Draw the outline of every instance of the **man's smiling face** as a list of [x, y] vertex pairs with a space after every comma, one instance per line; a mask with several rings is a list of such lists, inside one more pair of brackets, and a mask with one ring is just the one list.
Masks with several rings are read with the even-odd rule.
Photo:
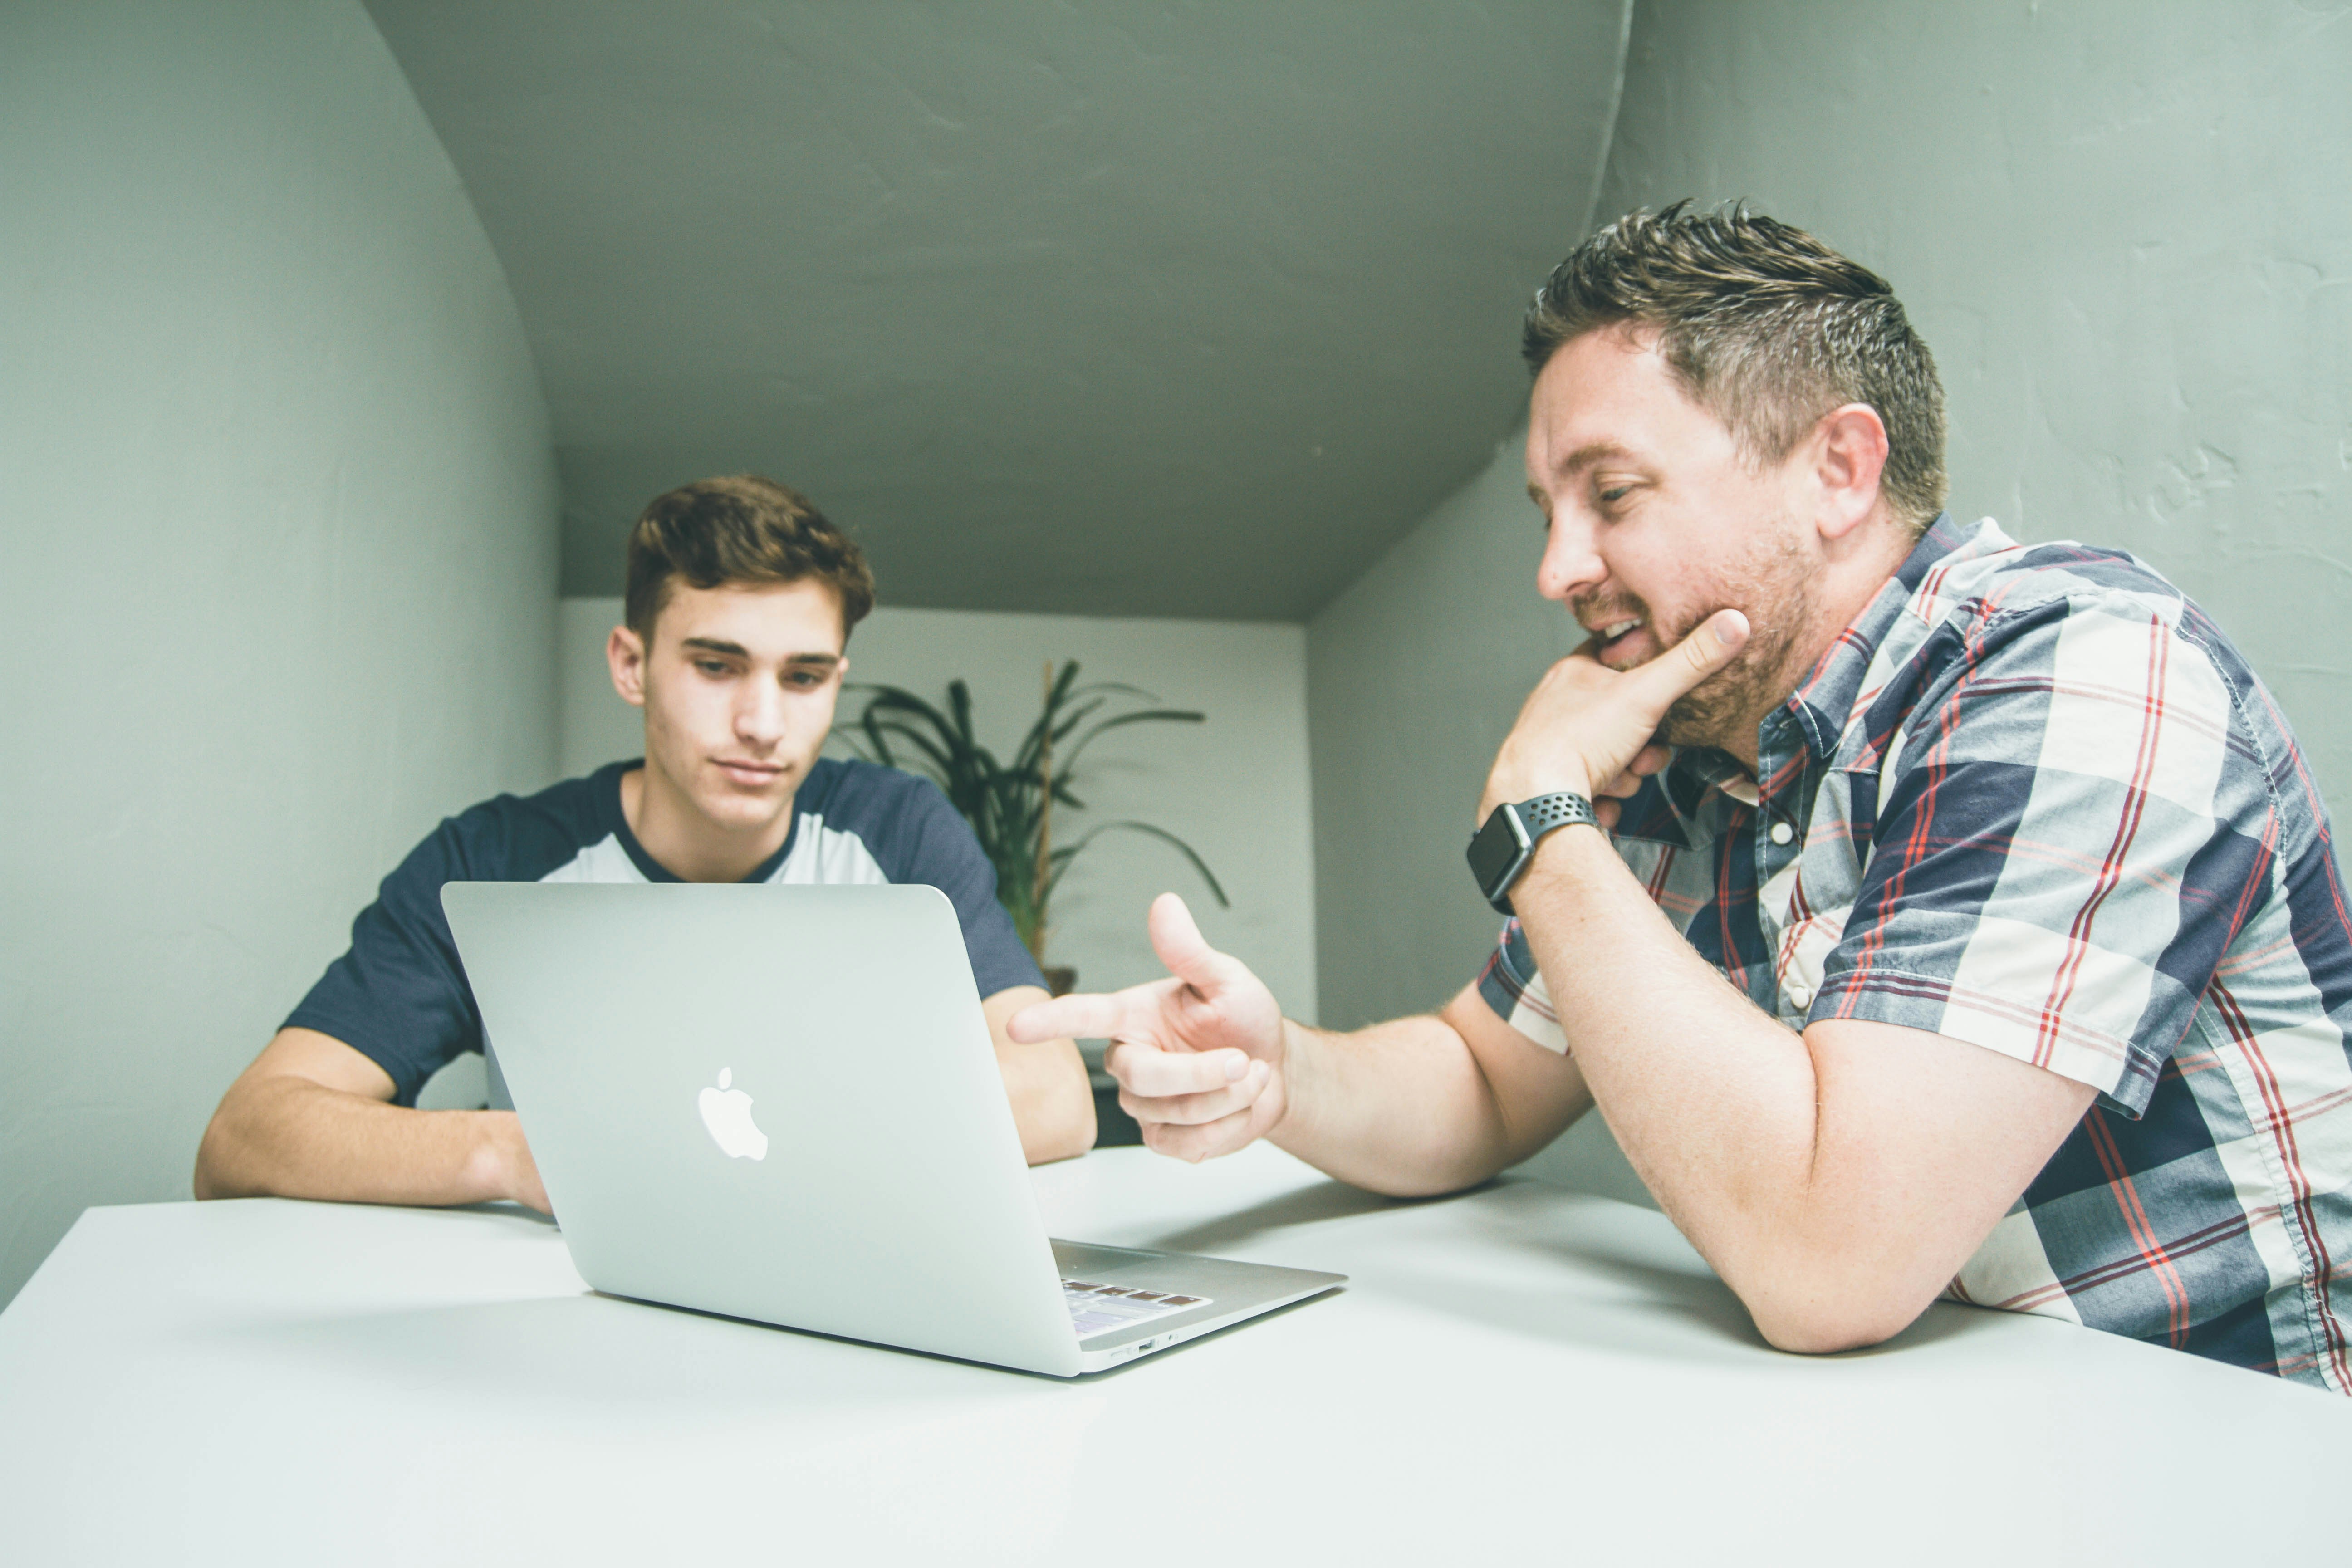
[[1592, 637], [1591, 652], [1612, 669], [1633, 668], [1671, 648], [1716, 609], [1740, 608], [1754, 630], [1735, 662], [1673, 705], [1659, 732], [1670, 744], [1713, 744], [1752, 758], [1756, 725], [1804, 673], [1786, 668], [1811, 615], [1807, 584], [1815, 563], [1784, 466], [1749, 464], [1724, 423], [1684, 395], [1648, 333], [1613, 328], [1587, 333], [1564, 344], [1538, 377], [1531, 398], [1527, 467], [1529, 493], [1547, 518], [1547, 544], [1537, 579], [1541, 594], [1564, 605]]

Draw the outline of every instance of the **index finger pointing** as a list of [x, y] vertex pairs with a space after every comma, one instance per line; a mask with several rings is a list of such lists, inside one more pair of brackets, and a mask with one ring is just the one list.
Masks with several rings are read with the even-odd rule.
[[1007, 1034], [1015, 1043], [1033, 1044], [1061, 1038], [1107, 1038], [1117, 1033], [1128, 1017], [1128, 1010], [1118, 996], [1087, 994], [1066, 995], [1024, 1008], [1006, 1022]]

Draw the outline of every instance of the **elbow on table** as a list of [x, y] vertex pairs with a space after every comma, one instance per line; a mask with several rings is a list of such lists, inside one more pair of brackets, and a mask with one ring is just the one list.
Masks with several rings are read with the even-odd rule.
[[1061, 1145], [1065, 1152], [1054, 1158], [1071, 1158], [1086, 1154], [1095, 1146], [1098, 1133], [1095, 1107], [1090, 1095], [1082, 1098], [1065, 1131]]
[[1421, 1200], [1445, 1197], [1475, 1188], [1494, 1178], [1494, 1173], [1470, 1173], [1450, 1170], [1428, 1171], [1402, 1170], [1350, 1173], [1340, 1178], [1349, 1184], [1379, 1196], [1405, 1200]]
[[1386, 1158], [1368, 1161], [1331, 1161], [1308, 1151], [1291, 1147], [1277, 1137], [1270, 1140], [1341, 1182], [1382, 1197], [1416, 1200], [1443, 1197], [1471, 1190], [1495, 1178], [1504, 1167], [1501, 1160], [1486, 1152], [1423, 1151], [1417, 1152], [1385, 1150]]
[[236, 1163], [234, 1148], [237, 1136], [230, 1091], [215, 1112], [200, 1140], [192, 1174], [192, 1194], [198, 1201], [252, 1195], [247, 1184], [236, 1180], [234, 1173]]
[[1871, 1348], [1895, 1337], [1916, 1321], [1929, 1301], [1891, 1295], [1849, 1294], [1840, 1297], [1808, 1293], [1799, 1296], [1741, 1293], [1760, 1335], [1776, 1349], [1798, 1354], [1822, 1355]]
[[221, 1186], [213, 1177], [206, 1160], [204, 1149], [201, 1145], [192, 1173], [192, 1196], [198, 1201], [206, 1201], [226, 1195]]
[[1088, 1082], [1081, 1076], [1076, 1093], [1057, 1093], [1034, 1110], [1032, 1124], [1023, 1128], [1024, 1152], [1028, 1164], [1036, 1165], [1077, 1157], [1093, 1149], [1098, 1134], [1095, 1103]]

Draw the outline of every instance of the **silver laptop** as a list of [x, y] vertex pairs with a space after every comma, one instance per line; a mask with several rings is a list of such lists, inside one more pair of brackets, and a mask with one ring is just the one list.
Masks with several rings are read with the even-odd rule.
[[1104, 1370], [1340, 1285], [1340, 1275], [1049, 1239], [1045, 1232], [952, 905], [929, 886], [836, 886], [449, 883], [441, 895], [469, 981], [576, 1268], [598, 1291], [1063, 1377]]

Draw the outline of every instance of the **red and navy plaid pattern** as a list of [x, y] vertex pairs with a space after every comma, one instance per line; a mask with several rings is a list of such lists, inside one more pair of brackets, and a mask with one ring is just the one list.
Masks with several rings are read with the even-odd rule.
[[[1704, 956], [1792, 1030], [1822, 1018], [1865, 1018], [1938, 1033], [2044, 1067], [2100, 1090], [2098, 1100], [1948, 1289], [1955, 1300], [2051, 1315], [2352, 1394], [2352, 1350], [2338, 1287], [2352, 1254], [2352, 930], [2327, 813], [2283, 715], [2233, 646], [2193, 603], [2131, 555], [2069, 543], [2021, 547], [1988, 521], [1968, 529], [1943, 518], [1761, 732], [1757, 778], [1719, 752], [1685, 752], [1628, 803], [1615, 837], [1620, 855]], [[1479, 984], [1489, 1006], [1532, 1041], [1566, 1049], [1525, 939], [1512, 921]]]

